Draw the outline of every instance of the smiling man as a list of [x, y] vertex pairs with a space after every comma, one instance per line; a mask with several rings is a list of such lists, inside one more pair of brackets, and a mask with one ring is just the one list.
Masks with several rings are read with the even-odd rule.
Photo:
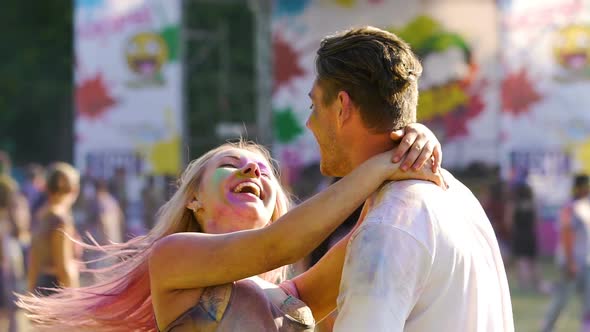
[[[415, 180], [392, 182], [381, 187], [365, 204], [364, 218], [350, 237], [338, 298], [339, 314], [334, 331], [450, 331], [514, 331], [512, 309], [506, 276], [497, 241], [489, 221], [475, 196], [448, 172], [442, 170], [446, 185], [441, 187], [427, 181]], [[313, 133], [320, 147], [322, 174], [330, 176], [345, 176], [370, 157], [393, 147], [389, 132], [415, 122], [418, 97], [418, 80], [423, 69], [408, 45], [394, 34], [372, 27], [364, 27], [349, 30], [324, 39], [317, 53], [316, 63], [317, 77], [310, 94], [312, 104], [307, 126]], [[427, 151], [428, 148], [414, 144], [413, 149]]]

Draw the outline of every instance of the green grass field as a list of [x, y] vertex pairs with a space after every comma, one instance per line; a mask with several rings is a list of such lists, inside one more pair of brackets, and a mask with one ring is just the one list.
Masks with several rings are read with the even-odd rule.
[[[515, 327], [516, 332], [536, 332], [540, 331], [541, 323], [550, 302], [551, 295], [542, 294], [518, 289], [516, 279], [516, 268], [510, 268], [508, 273], [511, 290]], [[562, 313], [555, 327], [555, 332], [575, 332], [579, 330], [580, 312], [580, 298], [576, 296], [572, 296], [566, 308]], [[540, 269], [542, 278], [552, 283], [558, 280], [558, 272], [550, 260], [543, 260], [540, 264]]]

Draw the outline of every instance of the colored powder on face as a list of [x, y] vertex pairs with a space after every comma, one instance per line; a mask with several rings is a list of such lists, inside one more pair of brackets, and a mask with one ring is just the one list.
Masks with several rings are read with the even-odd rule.
[[213, 192], [212, 191], [217, 189], [225, 199], [227, 199], [227, 195], [225, 195], [224, 189], [222, 183], [231, 175], [231, 171], [225, 168], [217, 168], [214, 172], [214, 173], [210, 182], [205, 185], [209, 188], [205, 189], [209, 192]]
[[217, 190], [221, 195], [223, 201], [227, 203], [234, 204], [238, 202], [237, 198], [231, 195], [228, 195], [226, 191], [228, 189], [223, 187], [223, 183], [226, 179], [232, 175], [233, 172], [234, 171], [226, 168], [219, 168], [214, 171], [212, 179], [207, 185], [210, 187], [206, 188], [210, 193], [213, 190]]
[[222, 181], [229, 175], [230, 171], [226, 170], [228, 169], [221, 168], [217, 168], [214, 172], [211, 183], [212, 183], [213, 186], [219, 186]]

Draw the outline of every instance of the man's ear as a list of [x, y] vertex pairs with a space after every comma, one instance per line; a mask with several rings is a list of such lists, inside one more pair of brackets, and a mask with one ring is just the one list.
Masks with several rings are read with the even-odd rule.
[[351, 117], [353, 109], [353, 104], [349, 94], [345, 91], [339, 91], [337, 96], [337, 100], [339, 108], [338, 113], [338, 124], [341, 128]]

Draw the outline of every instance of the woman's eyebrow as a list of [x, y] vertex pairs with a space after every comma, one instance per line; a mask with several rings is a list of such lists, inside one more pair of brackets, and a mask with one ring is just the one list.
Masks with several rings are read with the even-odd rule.
[[225, 157], [229, 158], [239, 161], [241, 161], [241, 158], [237, 156], [233, 155], [224, 155], [226, 156], [222, 156]]

